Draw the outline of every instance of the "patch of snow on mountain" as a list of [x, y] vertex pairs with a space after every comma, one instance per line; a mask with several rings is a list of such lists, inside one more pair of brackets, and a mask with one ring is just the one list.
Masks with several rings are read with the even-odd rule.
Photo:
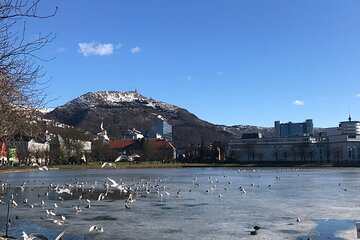
[[[109, 105], [116, 107], [117, 106], [122, 106], [123, 104], [130, 103], [142, 104], [145, 106], [150, 107], [155, 109], [159, 108], [171, 112], [175, 112], [178, 108], [178, 107], [163, 102], [157, 101], [151, 98], [145, 97], [138, 93], [134, 91], [123, 92], [111, 91], [99, 91], [97, 92], [90, 92], [79, 97], [69, 102], [67, 106], [75, 105], [79, 105], [86, 108], [93, 108], [98, 106]], [[60, 107], [60, 108], [65, 107], [65, 105]]]
[[123, 103], [140, 102], [147, 106], [152, 108], [156, 108], [159, 107], [169, 111], [174, 111], [178, 107], [176, 107], [172, 105], [157, 101], [150, 98], [145, 97], [141, 95], [136, 92], [131, 91], [129, 92], [119, 92], [108, 91], [104, 92], [98, 92], [94, 93], [95, 96], [103, 101], [108, 103], [119, 104]]
[[119, 102], [133, 102], [140, 99], [142, 97], [135, 92], [117, 92], [107, 91], [105, 92], [98, 92], [94, 93], [96, 96], [106, 102], [118, 103]]
[[38, 108], [37, 110], [42, 113], [45, 114], [50, 112], [55, 109], [53, 108]]

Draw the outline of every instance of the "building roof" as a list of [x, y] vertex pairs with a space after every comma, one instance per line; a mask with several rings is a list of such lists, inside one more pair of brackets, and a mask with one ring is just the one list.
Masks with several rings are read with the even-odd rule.
[[164, 149], [174, 149], [175, 147], [169, 142], [165, 139], [147, 139], [148, 142], [150, 146], [155, 147], [153, 148]]
[[113, 140], [109, 142], [111, 148], [119, 149], [127, 147], [133, 144], [134, 142], [134, 140], [130, 139], [120, 139], [116, 140]]

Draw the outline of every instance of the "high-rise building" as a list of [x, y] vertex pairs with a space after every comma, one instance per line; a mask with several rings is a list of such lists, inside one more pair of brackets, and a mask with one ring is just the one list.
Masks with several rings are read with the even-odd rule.
[[151, 135], [153, 136], [151, 137], [161, 136], [161, 138], [163, 138], [169, 141], [170, 142], [172, 142], [173, 139], [172, 134], [172, 125], [168, 124], [167, 122], [163, 120], [159, 120], [154, 127], [154, 128]]
[[281, 137], [302, 136], [313, 136], [314, 134], [313, 123], [312, 119], [307, 119], [305, 122], [295, 123], [290, 122], [286, 123], [281, 123], [280, 121], [276, 121], [274, 122], [275, 132], [275, 136], [277, 137]]

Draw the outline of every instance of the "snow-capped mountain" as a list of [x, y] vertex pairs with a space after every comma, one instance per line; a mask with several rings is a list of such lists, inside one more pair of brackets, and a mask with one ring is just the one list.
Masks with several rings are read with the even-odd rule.
[[170, 112], [175, 111], [177, 107], [166, 103], [154, 100], [150, 98], [145, 97], [134, 91], [123, 92], [109, 91], [101, 91], [97, 92], [90, 92], [79, 97], [73, 100], [67, 104], [59, 108], [67, 107], [71, 104], [77, 104], [83, 106], [81, 107], [90, 108], [106, 106], [119, 107], [124, 105], [135, 104], [140, 104], [145, 107], [149, 107], [155, 109], [163, 109]]
[[[143, 132], [151, 130], [160, 117], [166, 119], [173, 127], [173, 138], [176, 145], [181, 146], [192, 144], [197, 144], [203, 141], [209, 143], [218, 140], [223, 141], [227, 141], [236, 136], [241, 136], [241, 132], [246, 132], [238, 126], [231, 127], [212, 124], [198, 118], [193, 114], [182, 108], [146, 97], [134, 91], [125, 92], [107, 91], [89, 92], [55, 109], [45, 116], [51, 119], [95, 133], [99, 132], [101, 123], [106, 128], [110, 138], [120, 138], [122, 131], [135, 128]], [[256, 126], [255, 128], [250, 130], [256, 131]]]

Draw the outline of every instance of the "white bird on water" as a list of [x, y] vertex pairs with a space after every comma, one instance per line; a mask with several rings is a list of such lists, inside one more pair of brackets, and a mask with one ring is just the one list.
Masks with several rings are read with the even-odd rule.
[[113, 184], [109, 186], [111, 186], [112, 187], [116, 187], [120, 185], [114, 180], [108, 177], [106, 178]]
[[37, 166], [38, 168], [38, 170], [42, 171], [46, 170], [44, 171], [48, 171], [48, 168], [46, 166], [40, 167], [37, 163], [33, 163], [32, 166]]
[[48, 168], [45, 166], [41, 167], [39, 167], [37, 168], [41, 171], [45, 171], [43, 170], [48, 171]]
[[[30, 235], [26, 234], [23, 230], [22, 234], [23, 240], [32, 240], [38, 238], [36, 239], [44, 240], [48, 240], [48, 238], [42, 235], [35, 233], [31, 233]], [[65, 231], [65, 230], [59, 234], [54, 240], [60, 240], [63, 235], [64, 235]]]
[[99, 227], [95, 225], [94, 225], [90, 227], [89, 232], [96, 231], [94, 232], [100, 233], [104, 232], [104, 228], [103, 227]]
[[104, 199], [105, 197], [104, 193], [100, 193], [100, 195], [98, 197], [98, 201], [100, 201]]

